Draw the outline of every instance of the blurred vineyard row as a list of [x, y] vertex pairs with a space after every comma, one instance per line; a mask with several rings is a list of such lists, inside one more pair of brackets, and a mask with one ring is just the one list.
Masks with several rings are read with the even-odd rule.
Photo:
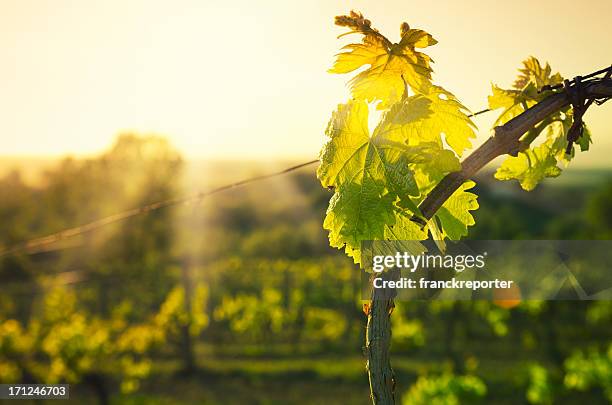
[[[319, 403], [368, 403], [366, 378], [362, 355], [364, 326], [358, 269], [339, 252], [329, 248], [321, 223], [330, 194], [319, 186], [312, 168], [223, 193], [197, 203], [157, 210], [25, 253], [11, 254], [0, 258], [0, 382], [71, 383], [76, 389], [72, 398], [96, 398], [101, 403]], [[403, 400], [409, 404], [454, 403], [605, 403], [612, 400], [612, 305], [608, 302], [524, 302], [510, 310], [485, 302], [401, 302], [392, 315], [394, 363]], [[0, 245], [7, 246], [155, 201], [168, 199], [253, 174], [269, 172], [269, 167], [232, 164], [193, 169], [164, 139], [126, 134], [106, 153], [89, 159], [66, 159], [46, 171], [35, 185], [24, 181], [17, 171], [0, 178]], [[479, 181], [480, 208], [471, 237], [478, 239], [609, 239], [612, 234], [612, 189], [605, 172], [570, 177], [559, 186], [544, 185], [527, 196], [508, 183], [491, 187], [486, 177]]]

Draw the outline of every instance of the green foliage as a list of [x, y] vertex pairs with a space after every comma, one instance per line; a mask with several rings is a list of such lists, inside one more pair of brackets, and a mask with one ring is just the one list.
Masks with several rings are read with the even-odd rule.
[[508, 311], [498, 306], [491, 302], [485, 301], [476, 301], [472, 303], [472, 309], [474, 313], [479, 315], [490, 327], [493, 332], [496, 336], [506, 336], [509, 330], [508, 319], [510, 315]]
[[[57, 245], [61, 250], [0, 259], [3, 293], [0, 297], [0, 381], [17, 383], [27, 378], [42, 381], [68, 381], [82, 385], [89, 374], [103, 374], [120, 383], [124, 393], [141, 386], [169, 401], [231, 403], [235, 391], [243, 391], [240, 403], [251, 400], [283, 402], [289, 394], [315, 403], [310, 391], [329, 390], [319, 397], [327, 403], [348, 403], [351, 394], [363, 399], [361, 359], [346, 354], [360, 351], [363, 315], [360, 310], [359, 280], [353, 267], [329, 249], [320, 228], [321, 207], [328, 198], [308, 173], [272, 184], [269, 188], [253, 188], [218, 196], [189, 211], [178, 227], [173, 210], [158, 211]], [[445, 174], [459, 169], [458, 162], [475, 134], [465, 109], [454, 96], [431, 82], [430, 59], [418, 50], [436, 42], [428, 34], [402, 25], [400, 45], [387, 44], [362, 16], [354, 15], [342, 23], [364, 35], [363, 43], [347, 47], [341, 70], [353, 65], [362, 72], [352, 82], [352, 100], [338, 108], [327, 131], [325, 187], [333, 187], [339, 205], [328, 215], [330, 236], [358, 258], [358, 239], [378, 235], [388, 239], [462, 238], [474, 221], [470, 212], [479, 207], [467, 181], [422, 232], [410, 219], [422, 199]], [[524, 358], [545, 353], [550, 346], [569, 347], [577, 341], [593, 344], [610, 341], [610, 306], [607, 302], [559, 305], [554, 316], [541, 309], [541, 304], [525, 302], [515, 310], [506, 310], [487, 303], [432, 303], [400, 304], [392, 316], [397, 378], [402, 382], [453, 357], [471, 371], [477, 363], [493, 372], [480, 372], [490, 388], [486, 401], [525, 401], [523, 387], [511, 379]], [[175, 197], [182, 159], [163, 139], [125, 135], [106, 154], [85, 160], [67, 160], [47, 172], [43, 183], [31, 187], [14, 174], [0, 180], [0, 242], [9, 245], [147, 202]], [[548, 225], [568, 219], [541, 209], [550, 205], [577, 215], [569, 237], [610, 235], [609, 189], [590, 199], [588, 214], [584, 216], [575, 195], [591, 195], [565, 187], [543, 204], [483, 193], [487, 185], [482, 183], [479, 193], [494, 210], [479, 218], [475, 234], [491, 239], [550, 236]], [[475, 377], [445, 374], [439, 377], [421, 377], [411, 392], [409, 403], [450, 403], [484, 397], [484, 384]], [[567, 362], [566, 387], [584, 391], [585, 402], [601, 400], [600, 388], [609, 387], [609, 354], [573, 354]], [[202, 385], [201, 380], [173, 377], [184, 330], [194, 340], [198, 364], [219, 383]], [[84, 268], [83, 283], [73, 290], [49, 291], [46, 279], [62, 281], [51, 272]], [[529, 391], [534, 399], [547, 397], [550, 379], [535, 367]], [[180, 273], [191, 254], [200, 265], [194, 266], [193, 291], [181, 284]], [[539, 95], [526, 91], [519, 105], [513, 102], [513, 114], [536, 102]], [[211, 171], [209, 178], [237, 177], [237, 162], [227, 170]], [[203, 389], [219, 389], [219, 396], [183, 391], [185, 382]], [[358, 216], [370, 203], [385, 214], [381, 219]], [[378, 126], [370, 132], [371, 101], [383, 114]], [[550, 75], [525, 72], [522, 87]], [[544, 339], [552, 325], [560, 325], [555, 341]], [[535, 183], [542, 174], [525, 174], [526, 181]], [[559, 132], [557, 120], [541, 130]], [[187, 229], [179, 241], [176, 228]], [[585, 313], [591, 324], [582, 329]], [[262, 357], [254, 359], [254, 343]]]
[[304, 320], [305, 327], [304, 332], [312, 336], [317, 336], [318, 339], [325, 342], [338, 342], [346, 332], [348, 320], [339, 311], [322, 307], [311, 307], [306, 310], [304, 315], [305, 321]]
[[588, 202], [586, 208], [586, 221], [590, 226], [588, 237], [596, 239], [612, 239], [612, 210], [609, 208], [612, 207], [612, 182], [608, 181], [605, 185], [592, 196]]
[[587, 321], [591, 324], [604, 324], [612, 322], [612, 305], [607, 301], [596, 301], [587, 309], [586, 316]]
[[[367, 399], [367, 388], [363, 383], [363, 316], [358, 272], [342, 253], [330, 248], [320, 223], [329, 195], [307, 169], [301, 172], [273, 180], [264, 187], [254, 187], [219, 195], [171, 215], [169, 211], [150, 220], [136, 220], [59, 245], [60, 251], [0, 259], [3, 293], [0, 297], [0, 381], [24, 382], [34, 369], [39, 371], [31, 378], [44, 380], [50, 371], [49, 359], [35, 339], [30, 319], [47, 319], [49, 324], [67, 325], [75, 311], [108, 336], [111, 353], [100, 361], [91, 345], [77, 356], [97, 359], [91, 367], [78, 369], [107, 376], [112, 403], [147, 403], [156, 398], [169, 403], [246, 403], [255, 397], [262, 402], [286, 402], [289, 394], [299, 403], [358, 403]], [[442, 369], [450, 360], [455, 368], [473, 372], [477, 362], [479, 375], [488, 387], [483, 403], [525, 403], [526, 383], [515, 376], [522, 375], [525, 363], [537, 356], [548, 369], [551, 382], [564, 373], [547, 358], [548, 347], [559, 346], [562, 359], [569, 357], [576, 344], [606, 346], [611, 339], [609, 302], [546, 303], [526, 301], [509, 311], [487, 302], [399, 302], [393, 313], [393, 365], [399, 382], [415, 380], [418, 376]], [[60, 223], [73, 225], [79, 221], [73, 210], [61, 210], [63, 197], [67, 206], [80, 207], [92, 217], [107, 204], [135, 206], [123, 200], [122, 185], [133, 177], [142, 179], [143, 190], [132, 190], [133, 201], [147, 200], [147, 195], [171, 194], [173, 183], [161, 177], [147, 179], [138, 167], [149, 165], [134, 153], [122, 163], [131, 173], [118, 169], [106, 153], [86, 160], [50, 167], [46, 183], [31, 185], [12, 174], [0, 179], [0, 210], [3, 216], [1, 241], [18, 241], [50, 233]], [[470, 237], [497, 239], [554, 237], [550, 226], [575, 218], [564, 239], [610, 234], [610, 222], [605, 220], [611, 188], [605, 186], [608, 172], [573, 172], [526, 200], [518, 190], [501, 194], [494, 186], [477, 178], [480, 209], [474, 214], [477, 224], [470, 228]], [[201, 376], [176, 378], [175, 372], [182, 371], [182, 335], [186, 329], [184, 314], [182, 264], [192, 262], [192, 302], [210, 317], [202, 332], [191, 335], [198, 368], [217, 383], [203, 385]], [[280, 310], [283, 315], [283, 328], [273, 330], [265, 323], [251, 323], [252, 328], [239, 333], [229, 325], [246, 314], [241, 312], [218, 321], [214, 315], [226, 301], [245, 296], [257, 298], [247, 311], [271, 311], [257, 315], [267, 320]], [[51, 312], [43, 315], [48, 289], [65, 281], [62, 271], [84, 269], [68, 290], [71, 294], [57, 294]], [[133, 378], [140, 388], [132, 394], [118, 392], [137, 388], [124, 373], [130, 360], [118, 366], [119, 353], [150, 366], [148, 376]], [[605, 403], [602, 390], [593, 385], [585, 391], [564, 393], [587, 403]], [[96, 403], [89, 385], [82, 378], [72, 394], [77, 402]], [[207, 169], [205, 179], [239, 176], [223, 167]], [[235, 163], [228, 167], [239, 172], [265, 172], [268, 168]], [[265, 288], [275, 291], [276, 304], [259, 309]], [[206, 285], [206, 301], [195, 298], [198, 285]], [[81, 323], [79, 334], [96, 334]], [[550, 341], [546, 336], [553, 326], [556, 338]], [[30, 350], [38, 354], [34, 360], [23, 354]], [[160, 316], [162, 306], [173, 309]], [[107, 178], [101, 167], [108, 165]]]
[[519, 153], [518, 157], [509, 157], [504, 161], [495, 174], [496, 179], [504, 180], [517, 179], [525, 190], [530, 191], [534, 189], [540, 181], [546, 177], [556, 177], [561, 174], [561, 170], [556, 165], [556, 159], [551, 153], [551, 149], [547, 144], [542, 144], [537, 147]]
[[565, 365], [566, 373], [564, 383], [567, 388], [581, 391], [585, 391], [591, 388], [598, 387], [602, 389], [607, 397], [608, 401], [612, 401], [612, 345], [609, 345], [607, 351], [602, 352], [595, 350], [590, 350], [585, 353], [581, 351], [577, 351], [565, 361]]
[[533, 363], [528, 368], [528, 373], [529, 383], [526, 394], [526, 397], [529, 403], [543, 405], [548, 404], [552, 404], [554, 399], [552, 387], [548, 370], [543, 366]]
[[350, 83], [353, 97], [360, 100], [380, 101], [380, 108], [386, 108], [400, 100], [405, 91], [406, 82], [416, 93], [425, 93], [431, 84], [431, 60], [429, 56], [415, 49], [436, 45], [437, 41], [432, 36], [424, 31], [410, 28], [407, 23], [401, 24], [401, 40], [394, 44], [372, 27], [370, 21], [364, 18], [362, 14], [352, 11], [349, 15], [336, 17], [336, 24], [351, 29], [345, 35], [354, 33], [363, 35], [362, 43], [350, 44], [342, 48], [343, 52], [339, 53], [333, 67], [329, 72], [336, 73], [348, 73], [368, 64], [368, 68], [353, 78]]
[[29, 320], [27, 327], [23, 327], [19, 321], [10, 319], [0, 323], [0, 352], [7, 356], [5, 361], [0, 360], [0, 377], [4, 381], [18, 382], [25, 372], [45, 383], [80, 383], [91, 374], [103, 374], [119, 378], [122, 391], [129, 392], [136, 390], [141, 380], [149, 375], [152, 364], [150, 357], [151, 351], [172, 339], [178, 332], [178, 327], [188, 327], [192, 335], [197, 335], [207, 323], [203, 305], [206, 301], [206, 289], [198, 285], [194, 294], [194, 305], [190, 314], [184, 310], [184, 292], [180, 286], [172, 289], [157, 313], [144, 323], [131, 323], [119, 306], [110, 319], [104, 319], [80, 308], [77, 295], [71, 290], [60, 288], [50, 290], [40, 303], [41, 307], [40, 315]]
[[475, 222], [470, 211], [478, 209], [477, 196], [467, 191], [475, 186], [474, 181], [467, 181], [454, 192], [438, 211], [436, 215], [440, 222], [443, 234], [452, 240], [458, 240], [462, 237], [468, 235], [468, 226], [474, 225]]
[[159, 329], [175, 335], [179, 333], [179, 328], [188, 328], [189, 333], [193, 336], [197, 336], [208, 324], [208, 317], [205, 306], [207, 301], [208, 291], [207, 287], [203, 284], [199, 282], [195, 287], [192, 297], [187, 297], [184, 286], [175, 286], [169, 293], [155, 317], [154, 323]]
[[465, 401], [472, 403], [485, 396], [487, 390], [485, 385], [482, 380], [475, 376], [468, 375], [462, 376], [458, 376], [448, 373], [440, 376], [426, 377], [420, 377], [417, 381], [403, 397], [403, 404], [408, 405], [457, 405]]
[[[230, 331], [232, 339], [267, 346], [272, 342], [293, 342], [301, 336], [307, 336], [311, 343], [319, 342], [323, 344], [333, 343], [337, 344], [339, 338], [347, 333], [358, 318], [358, 288], [356, 277], [352, 277], [352, 267], [345, 262], [328, 258], [316, 260], [282, 260], [234, 258], [216, 263], [210, 267], [215, 273], [224, 275], [221, 281], [225, 288], [214, 297], [218, 302], [213, 315], [214, 322]], [[334, 268], [333, 274], [324, 275], [327, 268]], [[339, 306], [330, 305], [330, 302], [338, 302]], [[319, 281], [325, 277], [325, 285]], [[250, 270], [245, 274], [245, 267]]]
[[[370, 21], [358, 13], [353, 12], [349, 15], [336, 18], [336, 24], [351, 28], [350, 32], [363, 35], [362, 44], [348, 44], [338, 56], [332, 72], [347, 73], [366, 65], [370, 65], [350, 81], [353, 100], [346, 104], [341, 104], [333, 114], [326, 132], [329, 139], [320, 153], [321, 164], [317, 172], [323, 186], [334, 190], [323, 226], [328, 230], [331, 247], [343, 248], [358, 264], [360, 261], [360, 245], [362, 241], [386, 239], [425, 240], [429, 229], [435, 239], [446, 237], [457, 239], [466, 234], [468, 226], [475, 223], [469, 211], [478, 208], [474, 195], [465, 191], [474, 185], [470, 181], [456, 192], [424, 230], [411, 221], [410, 217], [420, 215], [417, 205], [444, 175], [461, 169], [458, 158], [471, 144], [471, 139], [475, 137], [475, 127], [467, 114], [467, 110], [453, 94], [431, 82], [430, 57], [414, 49], [433, 45], [437, 42], [425, 31], [412, 29], [405, 22], [401, 28], [402, 37], [399, 43], [394, 44], [372, 27]], [[370, 104], [374, 101], [383, 114], [376, 128], [370, 134], [369, 126]], [[409, 88], [414, 94], [409, 96]]]
[[421, 319], [417, 319], [413, 317], [409, 317], [404, 308], [404, 306], [399, 303], [391, 318], [392, 326], [392, 338], [394, 346], [398, 345], [411, 347], [416, 346], [420, 347], [425, 344], [426, 329]]
[[563, 77], [558, 73], [552, 74], [551, 68], [548, 63], [543, 68], [539, 61], [534, 57], [530, 57], [523, 62], [523, 68], [519, 70], [520, 74], [514, 84], [512, 89], [502, 89], [496, 85], [492, 85], [492, 95], [488, 97], [489, 103], [489, 108], [495, 109], [503, 108], [502, 112], [495, 122], [495, 125], [501, 125], [513, 118], [521, 114], [527, 108], [531, 107], [550, 95], [550, 92], [539, 92], [546, 85], [555, 85], [563, 82]]
[[270, 331], [276, 334], [281, 333], [285, 326], [288, 314], [283, 310], [281, 293], [274, 289], [269, 288], [262, 291], [259, 295], [250, 294], [239, 294], [233, 297], [225, 297], [220, 305], [215, 312], [215, 319], [219, 321], [227, 320], [232, 331], [239, 335], [244, 334], [251, 334], [256, 338], [264, 338], [266, 331]]
[[[522, 140], [529, 144], [543, 132], [544, 140], [537, 146], [528, 148], [520, 152], [516, 157], [508, 156], [495, 173], [495, 177], [500, 180], [518, 180], [522, 188], [528, 191], [533, 190], [541, 180], [547, 177], [556, 177], [562, 172], [558, 164], [567, 165], [573, 156], [574, 152], [574, 146], [570, 155], [566, 155], [567, 141], [567, 134], [572, 123], [572, 114], [568, 106], [560, 111], [555, 112], [525, 134]], [[523, 67], [512, 89], [502, 89], [497, 86], [492, 85], [492, 94], [489, 98], [489, 109], [503, 109], [494, 125], [502, 125], [552, 94], [552, 91], [539, 91], [545, 86], [563, 83], [563, 77], [558, 73], [552, 74], [551, 68], [548, 63], [543, 67], [536, 58], [531, 57], [523, 62]], [[589, 131], [585, 128], [584, 132], [578, 143], [582, 151], [588, 150], [591, 141]]]
[[0, 381], [7, 383], [16, 383], [22, 380], [22, 356], [29, 351], [32, 346], [32, 342], [30, 336], [23, 329], [20, 323], [16, 320], [12, 319], [8, 319], [0, 323], [0, 353], [3, 355], [0, 358]]
[[24, 327], [16, 320], [10, 319], [0, 324], [0, 348], [2, 353], [10, 353], [9, 362], [0, 362], [0, 370], [3, 380], [16, 382], [22, 378], [24, 372], [45, 383], [80, 383], [87, 376], [93, 374], [107, 373], [121, 378], [122, 388], [126, 391], [131, 391], [137, 388], [140, 380], [148, 375], [151, 365], [150, 359], [146, 355], [147, 351], [162, 340], [159, 329], [153, 325], [139, 324], [128, 325], [127, 321], [120, 316], [107, 320], [91, 315], [87, 311], [78, 308], [76, 295], [67, 289], [53, 289], [47, 293], [41, 303], [43, 310]]

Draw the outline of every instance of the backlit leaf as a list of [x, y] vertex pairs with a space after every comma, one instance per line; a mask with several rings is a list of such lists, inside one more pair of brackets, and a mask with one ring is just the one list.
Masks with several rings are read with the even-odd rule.
[[539, 91], [546, 85], [555, 85], [560, 83], [564, 80], [559, 73], [551, 74], [551, 68], [547, 62], [543, 68], [537, 58], [530, 57], [523, 62], [523, 68], [519, 70], [520, 74], [514, 84], [514, 88], [506, 90], [492, 84], [492, 95], [488, 97], [490, 109], [496, 109], [503, 108], [504, 110], [495, 122], [495, 125], [501, 125], [513, 118], [550, 95], [551, 91]]
[[348, 16], [341, 16], [336, 18], [336, 24], [352, 29], [347, 34], [355, 33], [363, 35], [362, 42], [349, 44], [342, 48], [342, 52], [338, 54], [334, 65], [329, 71], [333, 73], [348, 73], [366, 66], [368, 67], [348, 82], [354, 98], [369, 101], [380, 101], [379, 108], [387, 108], [401, 99], [406, 91], [406, 84], [416, 93], [426, 93], [431, 83], [431, 59], [425, 54], [415, 49], [428, 47], [437, 43], [435, 39], [425, 31], [416, 29], [402, 29], [402, 36], [399, 43], [393, 43], [377, 31], [371, 27], [369, 21], [363, 18], [361, 14], [353, 12]]
[[368, 128], [368, 105], [360, 100], [344, 105], [340, 105], [330, 121], [327, 132], [330, 139], [321, 151], [321, 164], [317, 173], [324, 187], [334, 187], [335, 193], [331, 200], [324, 223], [324, 228], [330, 231], [330, 244], [335, 247], [347, 247], [347, 252], [355, 256], [354, 250], [359, 250], [361, 241], [384, 239], [386, 226], [395, 224], [395, 215], [405, 209], [399, 206], [416, 208], [409, 196], [418, 196], [419, 192], [409, 165], [413, 160], [417, 160], [417, 149], [411, 149], [405, 143], [389, 140], [378, 129], [370, 136]]
[[515, 179], [519, 181], [522, 188], [528, 191], [533, 190], [540, 181], [546, 177], [556, 177], [561, 173], [561, 169], [557, 167], [557, 163], [552, 150], [548, 144], [543, 144], [539, 146], [519, 153], [517, 157], [509, 157], [504, 161], [495, 174], [495, 178], [502, 180], [508, 180]]
[[[329, 138], [320, 154], [321, 163], [317, 174], [323, 186], [334, 190], [324, 221], [324, 228], [328, 230], [331, 247], [343, 248], [357, 262], [361, 262], [361, 242], [371, 240], [413, 241], [404, 247], [405, 251], [421, 252], [425, 247], [417, 241], [427, 238], [430, 233], [443, 249], [445, 238], [459, 239], [467, 233], [467, 227], [474, 223], [470, 211], [478, 207], [475, 195], [466, 191], [473, 186], [474, 182], [466, 182], [424, 227], [413, 219], [422, 217], [417, 206], [431, 189], [447, 174], [461, 169], [459, 158], [467, 148], [471, 148], [475, 133], [475, 126], [468, 116], [469, 112], [453, 94], [431, 82], [431, 59], [418, 49], [436, 44], [435, 39], [425, 31], [410, 28], [405, 22], [401, 26], [401, 40], [394, 44], [372, 27], [370, 21], [358, 13], [352, 11], [350, 15], [337, 17], [336, 24], [350, 28], [349, 34], [362, 34], [362, 42], [345, 45], [330, 72], [337, 73], [359, 72], [351, 81], [352, 99], [349, 103], [340, 105], [330, 120], [326, 133]], [[369, 128], [369, 108], [384, 109], [378, 124], [371, 134]]]
[[476, 137], [475, 126], [467, 114], [468, 110], [456, 98], [453, 94], [438, 86], [431, 86], [426, 93], [405, 98], [403, 102], [394, 104], [381, 124], [386, 127], [385, 131], [392, 132], [386, 136], [393, 138], [398, 137], [408, 140], [408, 145], [418, 145], [422, 143], [433, 142], [443, 149], [445, 141], [460, 157], [464, 150], [471, 147], [471, 140]]
[[[566, 154], [567, 144], [567, 134], [573, 122], [572, 112], [569, 106], [560, 111], [553, 113], [542, 122], [529, 130], [521, 139], [536, 144], [515, 157], [507, 157], [498, 170], [495, 177], [502, 180], [517, 179], [525, 190], [532, 190], [544, 177], [557, 177], [560, 173], [559, 163], [568, 164], [575, 154], [575, 145], [571, 150], [570, 155]], [[536, 58], [531, 57], [524, 61], [518, 77], [514, 84], [514, 89], [502, 89], [496, 86], [492, 87], [492, 94], [489, 98], [489, 108], [503, 110], [497, 119], [494, 125], [502, 125], [552, 94], [551, 91], [539, 91], [546, 85], [556, 85], [563, 82], [563, 77], [558, 73], [553, 74], [549, 64], [542, 65]], [[578, 139], [577, 143], [582, 151], [587, 150], [591, 141], [589, 131], [585, 129], [582, 137]]]
[[468, 227], [475, 224], [474, 218], [469, 211], [476, 210], [479, 206], [477, 200], [477, 195], [467, 191], [475, 186], [474, 181], [467, 181], [453, 193], [449, 199], [445, 202], [435, 215], [439, 220], [442, 226], [442, 230], [447, 237], [452, 240], [458, 240], [462, 237], [468, 234]]

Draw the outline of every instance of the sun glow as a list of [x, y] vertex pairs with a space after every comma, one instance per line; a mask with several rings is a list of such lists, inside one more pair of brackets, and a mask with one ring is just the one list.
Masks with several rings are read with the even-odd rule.
[[[0, 21], [0, 89], [1, 130], [0, 149], [3, 155], [46, 155], [95, 153], [106, 148], [118, 132], [127, 130], [162, 133], [187, 157], [228, 158], [298, 158], [316, 156], [323, 140], [323, 131], [336, 102], [349, 96], [342, 77], [326, 73], [336, 52], [348, 40], [335, 38], [342, 30], [333, 26], [333, 16], [348, 12], [346, 2], [317, 1], [301, 3], [278, 1], [253, 2], [244, 0], [218, 3], [192, 0], [175, 1], [22, 1], [4, 1]], [[612, 3], [604, 1], [566, 13], [560, 12], [573, 4], [569, 1], [535, 2], [520, 1], [504, 10], [505, 21], [515, 21], [514, 25], [499, 24], [499, 5], [491, 2], [439, 2], [434, 11], [402, 0], [389, 2], [355, 1], [350, 6], [370, 16], [380, 30], [397, 40], [402, 20], [431, 32], [440, 43], [429, 50], [436, 62], [434, 79], [453, 92], [474, 111], [485, 107], [491, 81], [505, 86], [511, 82], [521, 61], [530, 54], [550, 62], [553, 68], [566, 75], [583, 74], [610, 64], [609, 55], [601, 51], [609, 32], [604, 18], [612, 13]], [[605, 145], [612, 147], [612, 138], [603, 109], [592, 109], [587, 116], [597, 147], [578, 163], [606, 163]], [[477, 117], [482, 138], [487, 136], [493, 117]], [[569, 18], [592, 21], [586, 26], [569, 23]], [[540, 18], [554, 9], [561, 11], [549, 20]]]

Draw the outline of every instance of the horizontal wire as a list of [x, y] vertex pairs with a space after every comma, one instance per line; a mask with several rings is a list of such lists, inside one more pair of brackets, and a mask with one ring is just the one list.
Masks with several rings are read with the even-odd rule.
[[[577, 76], [583, 81], [605, 73], [612, 72], [612, 65], [593, 72], [584, 76]], [[560, 89], [564, 87], [564, 83], [559, 83], [555, 85], [546, 85], [542, 87], [539, 91], [540, 92], [547, 90], [555, 90]], [[576, 81], [576, 77], [575, 77], [568, 82], [573, 85]]]
[[[0, 258], [5, 256], [12, 255], [23, 252], [30, 254], [40, 252], [43, 247], [54, 244], [61, 241], [93, 231], [102, 227], [133, 217], [171, 206], [185, 204], [197, 201], [209, 196], [231, 189], [252, 183], [282, 175], [316, 163], [320, 160], [316, 159], [295, 165], [279, 171], [246, 179], [212, 189], [208, 191], [203, 191], [187, 196], [156, 202], [108, 216], [82, 225], [70, 228], [42, 237], [29, 240], [4, 249], [0, 250]], [[473, 117], [490, 111], [492, 110], [487, 108], [471, 114], [467, 117]]]
[[471, 114], [467, 116], [470, 118], [487, 112], [492, 111], [491, 109], [487, 108]]
[[[282, 175], [316, 163], [318, 158], [310, 161], [298, 164], [279, 171], [246, 179], [215, 188], [208, 191], [203, 191], [187, 196], [156, 202], [96, 220], [86, 224], [61, 231], [47, 236], [26, 241], [0, 251], [0, 258], [9, 255], [25, 251], [32, 254], [34, 249], [39, 248], [76, 236], [86, 233], [116, 222], [163, 208], [198, 201], [208, 196], [248, 184]], [[58, 284], [78, 284], [104, 280], [110, 280], [93, 277], [77, 277], [83, 272], [77, 271], [66, 272], [78, 276]], [[582, 79], [588, 79], [603, 73], [609, 75], [612, 70], [612, 66], [599, 70], [582, 77]], [[471, 114], [467, 117], [474, 117], [493, 110], [487, 108]], [[66, 274], [60, 273], [58, 277], [62, 278]], [[555, 89], [554, 85], [551, 89]]]
[[24, 251], [29, 251], [92, 231], [110, 224], [115, 223], [136, 216], [171, 206], [194, 202], [215, 194], [251, 183], [282, 175], [313, 164], [320, 160], [317, 159], [298, 164], [279, 171], [263, 175], [256, 176], [205, 191], [183, 197], [170, 199], [149, 204], [105, 217], [82, 225], [67, 229], [42, 237], [23, 242], [9, 248], [4, 249], [0, 251], [0, 257], [18, 253]]

